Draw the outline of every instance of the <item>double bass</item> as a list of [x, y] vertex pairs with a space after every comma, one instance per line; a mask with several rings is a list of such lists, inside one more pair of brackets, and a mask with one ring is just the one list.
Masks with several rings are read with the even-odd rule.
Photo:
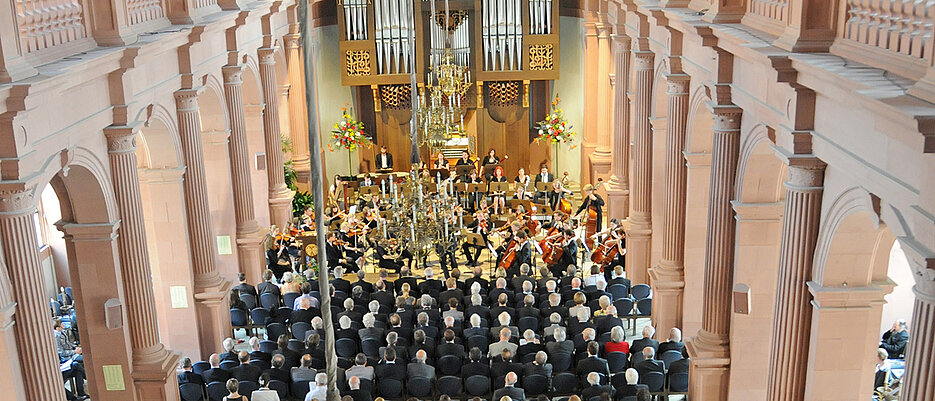
[[[590, 249], [594, 249], [595, 243], [592, 237], [597, 232], [597, 209], [593, 206], [589, 206], [586, 211], [585, 236], [586, 239], [585, 244]], [[597, 182], [594, 186], [592, 192], [598, 190], [602, 183], [602, 178], [598, 178]], [[581, 202], [585, 202], [584, 198]]]

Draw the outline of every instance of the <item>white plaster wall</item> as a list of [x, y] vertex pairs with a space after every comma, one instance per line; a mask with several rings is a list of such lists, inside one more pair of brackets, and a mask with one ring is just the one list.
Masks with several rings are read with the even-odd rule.
[[[336, 24], [312, 30], [316, 40], [314, 71], [316, 85], [320, 135], [322, 147], [324, 148], [324, 159], [326, 170], [330, 177], [325, 180], [328, 186], [333, 180], [333, 174], [348, 175], [348, 151], [336, 148], [333, 153], [328, 151], [327, 145], [332, 142], [331, 135], [334, 125], [342, 116], [341, 108], [347, 103], [348, 107], [353, 107], [352, 91], [350, 87], [346, 87], [341, 84], [341, 63], [339, 62], [338, 33]], [[354, 162], [352, 173], [356, 174], [358, 167]], [[356, 161], [358, 153], [354, 152], [353, 156]], [[355, 110], [354, 117], [359, 117]]]
[[[570, 177], [580, 177], [581, 163], [581, 144], [583, 140], [582, 132], [585, 118], [584, 101], [584, 30], [583, 19], [575, 17], [560, 17], [560, 44], [559, 79], [552, 81], [551, 94], [552, 100], [557, 94], [560, 98], [559, 106], [577, 134], [576, 147], [572, 149], [559, 147], [559, 166], [557, 174], [567, 171]], [[537, 121], [541, 120], [543, 116], [530, 116], [530, 120]], [[554, 165], [554, 160], [550, 165], [550, 170]]]
[[893, 292], [884, 298], [886, 302], [883, 307], [880, 329], [881, 334], [885, 331], [891, 328], [893, 322], [898, 319], [904, 319], [910, 323], [909, 328], [911, 333], [912, 328], [911, 321], [913, 311], [914, 295], [912, 289], [915, 283], [912, 272], [905, 254], [902, 250], [900, 243], [896, 241], [891, 250], [889, 257], [888, 277], [897, 284]]

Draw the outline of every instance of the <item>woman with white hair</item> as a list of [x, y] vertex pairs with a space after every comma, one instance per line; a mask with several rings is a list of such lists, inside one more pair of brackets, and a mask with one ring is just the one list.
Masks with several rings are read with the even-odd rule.
[[612, 352], [618, 352], [629, 353], [629, 344], [625, 340], [625, 334], [623, 328], [620, 326], [614, 326], [611, 330], [610, 334], [611, 341], [605, 344], [604, 348], [605, 354]]
[[594, 312], [594, 316], [608, 316], [608, 309], [612, 304], [610, 299], [607, 295], [603, 295], [598, 299], [599, 305], [599, 309]]
[[646, 388], [648, 391], [648, 386], [644, 384], [638, 384], [639, 378], [639, 374], [637, 370], [633, 368], [629, 368], [624, 373], [626, 380], [626, 384], [617, 389], [617, 396], [622, 397], [635, 396], [637, 392], [640, 388]]
[[220, 360], [223, 361], [227, 360], [234, 361], [239, 363], [238, 354], [234, 349], [237, 341], [232, 338], [225, 338], [222, 342], [222, 347], [224, 348], [225, 352], [220, 355]]
[[280, 287], [281, 294], [292, 293], [301, 293], [301, 286], [295, 278], [295, 274], [292, 272], [285, 272], [283, 275], [283, 283]]

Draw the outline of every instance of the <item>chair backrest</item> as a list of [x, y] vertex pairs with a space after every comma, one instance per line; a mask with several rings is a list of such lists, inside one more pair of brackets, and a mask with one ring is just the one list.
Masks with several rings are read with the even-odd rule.
[[207, 391], [210, 401], [222, 401], [224, 397], [228, 395], [229, 393], [226, 388], [226, 383], [222, 382], [212, 382], [207, 385]]
[[280, 306], [280, 301], [279, 297], [275, 294], [271, 293], [264, 293], [260, 295], [260, 301], [263, 308], [271, 310]]
[[637, 308], [639, 315], [644, 316], [652, 316], [652, 298], [644, 298], [637, 301]]
[[488, 349], [488, 341], [486, 335], [475, 335], [467, 338], [467, 349], [470, 349], [474, 347], [478, 347], [483, 353], [486, 353]]
[[291, 308], [293, 307], [296, 299], [301, 296], [301, 293], [291, 292], [290, 293], [286, 293], [282, 295], [283, 301], [283, 306]]
[[292, 382], [291, 387], [292, 396], [301, 400], [304, 400], [306, 394], [310, 391], [310, 386], [309, 388], [310, 381], [306, 381], [296, 381]]
[[277, 341], [280, 335], [289, 333], [289, 332], [285, 325], [281, 323], [274, 322], [266, 325], [266, 332], [267, 340], [272, 341]]
[[226, 360], [221, 362], [219, 366], [223, 370], [228, 371], [233, 368], [238, 366], [240, 362], [237, 362], [229, 360]]
[[682, 356], [680, 351], [673, 350], [669, 350], [663, 352], [656, 357], [663, 362], [666, 370], [668, 370], [670, 363], [680, 360]]
[[379, 349], [382, 343], [378, 340], [373, 338], [366, 338], [361, 343], [361, 349], [363, 353], [369, 357], [373, 357], [375, 358], [379, 357]]
[[248, 310], [251, 310], [257, 307], [257, 300], [255, 296], [251, 294], [245, 293], [240, 293], [239, 297], [241, 301], [243, 301], [246, 305]]
[[305, 349], [305, 344], [304, 342], [297, 339], [290, 339], [287, 348], [292, 351], [302, 353]]
[[531, 316], [526, 316], [519, 319], [517, 324], [520, 335], [526, 331], [524, 330], [530, 329], [534, 331], [538, 331], [539, 320], [535, 317]]
[[291, 324], [291, 331], [294, 339], [299, 339], [303, 340], [306, 338], [306, 334], [311, 328], [310, 324], [305, 322], [296, 322]]
[[688, 392], [689, 376], [689, 372], [679, 372], [669, 376], [669, 391], [674, 392]]
[[453, 396], [460, 395], [462, 391], [462, 382], [460, 377], [456, 376], [447, 376], [443, 376], [437, 380], [437, 387], [439, 392], [446, 395]]
[[255, 325], [266, 326], [270, 321], [270, 313], [268, 309], [254, 307], [250, 311], [251, 319]]
[[256, 359], [252, 359], [248, 362], [252, 365], [260, 368], [261, 370], [262, 371], [270, 368], [271, 366], [270, 362], [264, 361], [266, 360]]
[[612, 295], [612, 300], [617, 300], [621, 299], [628, 298], [628, 292], [626, 287], [622, 284], [612, 284], [606, 288], [606, 291]]
[[403, 391], [403, 384], [399, 380], [391, 379], [383, 379], [378, 382], [379, 392], [382, 397], [387, 398], [395, 398], [401, 396]]
[[578, 379], [575, 374], [566, 372], [560, 373], [553, 378], [553, 386], [556, 393], [561, 394], [569, 394], [574, 392], [577, 384], [578, 383]]
[[662, 372], [655, 371], [651, 371], [639, 376], [639, 383], [646, 384], [651, 392], [657, 392], [662, 390], [665, 382], [665, 378]]
[[199, 362], [195, 362], [192, 366], [192, 372], [199, 375], [203, 372], [210, 369], [210, 364], [206, 361], [197, 361]]
[[568, 371], [571, 367], [572, 359], [572, 355], [565, 353], [558, 353], [554, 355], [549, 355], [549, 359], [552, 363], [554, 372], [564, 372]]
[[619, 373], [625, 371], [627, 363], [628, 357], [627, 353], [619, 352], [611, 352], [604, 355], [604, 356], [607, 361], [609, 369], [611, 373]]
[[630, 292], [633, 299], [638, 300], [650, 297], [651, 291], [651, 287], [647, 284], [637, 284], [632, 286]]
[[272, 390], [275, 390], [278, 394], [280, 399], [282, 400], [286, 399], [289, 395], [289, 385], [285, 382], [277, 380], [271, 380], [268, 387]]
[[260, 343], [260, 351], [265, 352], [270, 354], [278, 348], [278, 346], [276, 342], [267, 340], [262, 340]]
[[468, 377], [465, 381], [465, 388], [468, 394], [475, 396], [482, 396], [487, 394], [490, 390], [490, 377], [478, 375]]
[[425, 397], [431, 394], [432, 390], [431, 382], [428, 378], [420, 377], [413, 377], [408, 379], [407, 386], [406, 386], [410, 395], [416, 397]]
[[642, 352], [634, 351], [636, 350], [631, 349], [630, 360], [630, 366], [634, 366], [638, 363], [644, 360], [644, 357]]
[[235, 308], [231, 308], [230, 313], [231, 325], [235, 327], [243, 327], [248, 326], [249, 323], [247, 318], [247, 314], [245, 310]]
[[245, 395], [249, 398], [251, 394], [255, 391], [260, 387], [257, 382], [249, 381], [239, 381], [239, 388], [238, 393]]
[[202, 401], [204, 396], [203, 391], [203, 386], [197, 383], [184, 383], [179, 386], [180, 397], [182, 401]]
[[625, 396], [627, 397], [623, 397], [620, 401], [637, 401], [637, 400], [636, 396]]
[[457, 375], [460, 370], [462, 363], [462, 358], [458, 356], [454, 355], [444, 355], [439, 358], [436, 365], [442, 375]]
[[335, 349], [338, 356], [346, 358], [351, 358], [355, 356], [357, 352], [357, 342], [352, 339], [348, 338], [342, 338], [335, 341]]
[[523, 386], [527, 397], [534, 397], [540, 394], [546, 394], [550, 391], [548, 383], [548, 378], [542, 375], [536, 374], [523, 377]]
[[633, 306], [634, 304], [632, 299], [626, 298], [621, 299], [616, 299], [613, 303], [618, 312], [618, 316], [628, 316], [632, 315], [633, 311]]

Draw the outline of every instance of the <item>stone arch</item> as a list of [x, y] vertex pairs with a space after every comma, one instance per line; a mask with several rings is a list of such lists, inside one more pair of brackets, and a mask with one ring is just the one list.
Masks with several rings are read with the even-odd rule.
[[144, 124], [137, 139], [137, 157], [139, 166], [152, 169], [163, 168], [177, 168], [184, 164], [180, 139], [177, 129], [177, 125], [174, 116], [163, 105], [155, 104], [145, 109], [147, 113], [145, 120], [138, 115], [137, 121], [143, 120]]
[[757, 203], [780, 202], [784, 197], [784, 189], [783, 182], [788, 168], [775, 154], [773, 138], [771, 128], [759, 123], [741, 138], [739, 159], [736, 178], [734, 199], [743, 203]]
[[698, 85], [690, 96], [687, 128], [686, 133], [685, 151], [691, 153], [710, 153], [713, 145], [713, 115], [707, 107], [707, 104], [710, 100], [703, 85]]

